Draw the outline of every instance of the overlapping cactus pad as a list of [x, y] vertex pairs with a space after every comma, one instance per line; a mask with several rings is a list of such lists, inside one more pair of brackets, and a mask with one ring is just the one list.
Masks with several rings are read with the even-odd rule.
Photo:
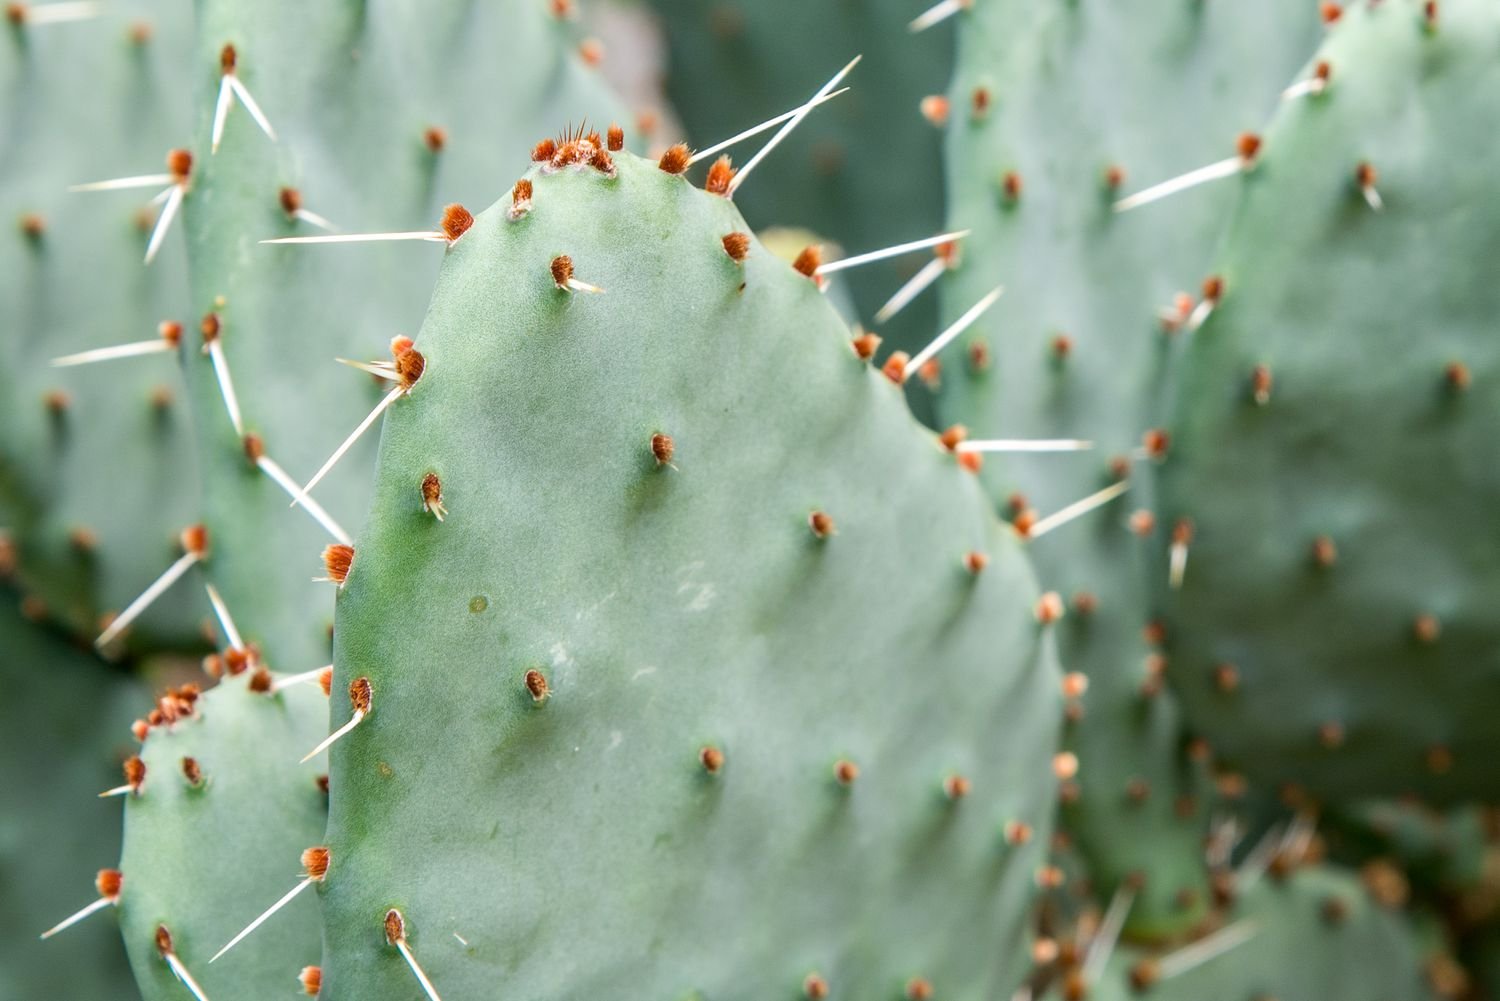
[[1188, 351], [1163, 485], [1171, 517], [1191, 518], [1196, 527], [1185, 579], [1168, 621], [1173, 670], [1193, 723], [1239, 768], [1272, 782], [1298, 782], [1327, 797], [1416, 791], [1441, 801], [1494, 795], [1500, 736], [1494, 717], [1500, 704], [1500, 555], [1493, 524], [1500, 488], [1491, 454], [1500, 399], [1495, 319], [1500, 313], [1500, 289], [1484, 271], [1500, 249], [1500, 230], [1488, 222], [1500, 192], [1489, 133], [1497, 117], [1491, 97], [1499, 81], [1500, 12], [1486, 2], [1451, 2], [1429, 16], [1420, 3], [1392, 3], [1348, 9], [1317, 59], [1332, 68], [1325, 92], [1287, 103], [1267, 133], [1261, 166], [1247, 182], [1231, 234], [1215, 266], [1226, 292]]
[[915, 978], [955, 998], [987, 998], [1018, 983], [1025, 908], [1046, 849], [1061, 688], [1032, 608], [1038, 596], [1018, 548], [990, 515], [974, 480], [908, 414], [897, 389], [859, 358], [816, 285], [750, 239], [732, 203], [626, 153], [608, 165], [534, 169], [520, 185], [531, 205], [505, 197], [452, 245], [417, 345], [423, 374], [387, 417], [372, 509], [338, 602], [336, 691], [367, 678], [369, 713], [332, 751], [331, 868], [324, 893], [328, 988], [343, 997], [407, 997], [412, 977], [380, 932], [387, 909], [400, 909], [415, 954], [438, 989], [453, 996], [792, 997], [814, 973], [846, 997], [895, 997]]

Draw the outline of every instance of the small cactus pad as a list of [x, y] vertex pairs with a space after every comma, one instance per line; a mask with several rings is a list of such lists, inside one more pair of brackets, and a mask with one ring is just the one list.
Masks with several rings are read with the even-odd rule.
[[[751, 241], [724, 240], [748, 228], [732, 204], [625, 152], [604, 172], [587, 165], [533, 169], [528, 213], [503, 198], [450, 247], [417, 348], [426, 359], [422, 380], [387, 412], [372, 509], [338, 600], [335, 696], [348, 689], [369, 712], [335, 747], [329, 845], [337, 862], [323, 890], [327, 987], [340, 997], [409, 999], [416, 981], [380, 928], [392, 908], [410, 951], [444, 997], [792, 998], [814, 974], [839, 998], [897, 998], [907, 988], [962, 1000], [1008, 995], [1020, 980], [1029, 904], [1049, 837], [1061, 692], [1030, 571], [970, 477], [908, 413], [898, 389], [858, 357], [816, 284]], [[334, 722], [353, 718], [339, 697]]]
[[1178, 935], [1201, 919], [1207, 894], [1199, 844], [1209, 815], [1210, 794], [1182, 756], [1180, 712], [1162, 680], [1148, 584], [1153, 549], [1173, 528], [1157, 512], [1144, 461], [1133, 461], [1150, 429], [1160, 426], [1163, 379], [1173, 347], [1157, 316], [1180, 289], [1195, 288], [1236, 186], [1224, 181], [1122, 214], [1111, 210], [1116, 198], [1235, 153], [1235, 130], [1257, 127], [1316, 43], [1320, 24], [1313, 0], [1246, 3], [1153, 2], [1147, 5], [983, 0], [959, 16], [959, 58], [949, 97], [949, 229], [972, 229], [942, 287], [943, 313], [950, 322], [997, 283], [1006, 285], [1006, 296], [946, 354], [938, 413], [977, 439], [1078, 439], [1094, 443], [1090, 452], [988, 456], [982, 475], [992, 494], [1022, 526], [1129, 477], [1129, 492], [1076, 522], [1038, 538], [1029, 547], [1044, 586], [1068, 597], [1074, 610], [1059, 630], [1061, 666], [1088, 681], [1067, 738], [1082, 766], [1065, 799], [1063, 824], [1074, 833], [1104, 895], [1127, 877], [1145, 877], [1126, 927], [1138, 936]]
[[119, 904], [121, 933], [144, 1001], [186, 1001], [190, 996], [163, 955], [158, 929], [166, 929], [175, 958], [213, 1001], [253, 1001], [293, 995], [301, 968], [318, 961], [322, 939], [318, 909], [308, 893], [297, 899], [212, 965], [208, 960], [264, 909], [297, 883], [300, 853], [323, 841], [328, 793], [319, 784], [323, 758], [299, 766], [298, 755], [316, 745], [323, 732], [329, 703], [317, 684], [298, 684], [274, 693], [256, 691], [255, 675], [247, 672], [223, 682], [186, 705], [168, 693], [169, 718], [150, 728], [139, 757], [146, 769], [138, 792], [125, 795], [125, 838], [118, 870], [124, 875]]
[[[1491, 279], [1500, 231], [1490, 218], [1500, 197], [1492, 134], [1500, 75], [1500, 9], [1482, 0], [1445, 0], [1440, 6], [1403, 1], [1347, 8], [1317, 59], [1334, 67], [1325, 94], [1286, 103], [1266, 136], [1262, 167], [1247, 182], [1233, 228], [1213, 270], [1224, 279], [1224, 297], [1186, 351], [1169, 454], [1159, 477], [1170, 519], [1191, 519], [1196, 529], [1182, 589], [1168, 594], [1171, 670], [1192, 722], [1227, 761], [1251, 775], [1334, 798], [1419, 792], [1433, 802], [1495, 797], [1500, 788], [1500, 618], [1500, 561], [1493, 516], [1500, 503], [1500, 468], [1492, 460], [1500, 403], [1500, 284]], [[1212, 677], [1227, 663], [1240, 684], [1223, 692]]]

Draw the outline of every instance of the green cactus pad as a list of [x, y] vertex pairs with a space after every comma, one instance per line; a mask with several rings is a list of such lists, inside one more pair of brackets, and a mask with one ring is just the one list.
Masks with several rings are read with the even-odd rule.
[[[261, 436], [266, 454], [299, 483], [307, 481], [384, 392], [367, 376], [336, 365], [334, 358], [379, 358], [392, 336], [416, 331], [438, 263], [429, 244], [402, 243], [305, 248], [258, 246], [261, 239], [322, 234], [315, 225], [287, 215], [281, 189], [295, 188], [303, 209], [327, 218], [347, 232], [435, 229], [444, 202], [490, 196], [501, 179], [521, 174], [540, 129], [574, 116], [606, 124], [617, 113], [614, 100], [574, 50], [575, 28], [550, 16], [544, 3], [507, 5], [405, 0], [382, 4], [325, 3], [313, 9], [292, 0], [248, 4], [207, 0], [199, 5], [195, 65], [201, 96], [195, 174], [184, 208], [195, 319], [187, 367], [205, 484], [204, 517], [215, 543], [208, 570], [245, 633], [278, 669], [298, 672], [325, 662], [332, 601], [316, 577], [316, 552], [331, 537], [249, 462], [227, 412], [211, 362], [200, 350], [196, 320], [213, 312], [248, 432]], [[315, 496], [343, 526], [352, 527], [364, 503], [373, 442], [366, 440], [316, 489]], [[210, 130], [225, 44], [235, 46], [235, 71], [278, 133], [273, 144], [239, 103], [230, 109], [218, 155], [210, 155]]]
[[[1434, 802], [1493, 797], [1500, 788], [1500, 734], [1493, 722], [1500, 699], [1500, 549], [1491, 542], [1500, 477], [1490, 459], [1500, 402], [1500, 348], [1493, 334], [1500, 292], [1489, 271], [1500, 244], [1488, 217], [1500, 193], [1490, 141], [1491, 94], [1499, 82], [1500, 10], [1477, 0], [1443, 2], [1434, 25], [1414, 0], [1347, 9], [1319, 56], [1333, 68], [1325, 94], [1285, 104], [1267, 135], [1261, 167], [1246, 185], [1232, 231], [1213, 269], [1224, 278], [1225, 296], [1185, 353], [1172, 450], [1160, 476], [1167, 509], [1197, 525], [1183, 588], [1169, 597], [1172, 671], [1191, 719], [1227, 761], [1266, 781], [1300, 783], [1314, 794], [1340, 798], [1418, 792]], [[1211, 678], [1228, 663], [1240, 680], [1231, 693], [1216, 688]], [[1366, 202], [1363, 180], [1382, 203], [1379, 212]]]
[[[733, 205], [626, 153], [616, 155], [614, 178], [585, 167], [533, 171], [533, 208], [513, 222], [505, 198], [450, 248], [418, 346], [425, 374], [387, 414], [373, 506], [338, 605], [335, 693], [367, 678], [372, 710], [333, 750], [332, 871], [323, 892], [329, 988], [339, 997], [409, 998], [416, 983], [380, 927], [388, 907], [402, 911], [413, 952], [444, 996], [792, 998], [815, 971], [843, 998], [898, 998], [911, 978], [927, 978], [945, 998], [986, 999], [1016, 986], [1035, 871], [1045, 858], [1061, 697], [1029, 570], [971, 479], [908, 414], [898, 389], [854, 355], [845, 329], [814, 284], [750, 240], [738, 264], [722, 240], [748, 229]], [[604, 294], [559, 288], [569, 274]], [[977, 574], [965, 566], [971, 552], [989, 560]], [[445, 521], [423, 509], [438, 496]]]
[[131, 680], [21, 617], [14, 593], [0, 590], [0, 757], [7, 778], [0, 785], [0, 935], [7, 944], [0, 958], [0, 996], [8, 998], [76, 998], [91, 1001], [127, 1001], [136, 996], [113, 920], [96, 915], [44, 942], [37, 934], [91, 900], [96, 870], [114, 865], [119, 837], [118, 809], [95, 798], [99, 791], [119, 779], [119, 762], [131, 749], [128, 724], [141, 692]]
[[[210, 966], [210, 958], [254, 918], [298, 882], [300, 853], [323, 842], [327, 796], [316, 780], [326, 766], [322, 757], [300, 766], [296, 759], [322, 739], [328, 702], [317, 684], [292, 685], [275, 694], [252, 691], [248, 673], [227, 680], [198, 698], [196, 714], [151, 729], [139, 754], [147, 769], [139, 793], [125, 796], [125, 834], [119, 869], [124, 878], [119, 904], [120, 928], [144, 1001], [190, 1001], [190, 995], [158, 950], [157, 929], [167, 927], [175, 954], [210, 999], [255, 1001], [294, 994], [302, 967], [317, 964], [322, 940], [318, 908], [307, 891]], [[199, 783], [189, 782], [185, 758], [197, 763]]]
[[[175, 355], [168, 353], [62, 369], [49, 368], [52, 357], [156, 337], [160, 321], [185, 321], [187, 294], [181, 248], [167, 247], [149, 269], [141, 263], [149, 234], [137, 218], [156, 189], [95, 193], [69, 192], [68, 185], [160, 171], [167, 150], [187, 142], [191, 97], [182, 72], [191, 16], [188, 0], [111, 0], [92, 21], [0, 28], [0, 130], [7, 138], [0, 166], [0, 341], [7, 361], [0, 372], [0, 524], [12, 530], [21, 584], [56, 620], [85, 636], [98, 635], [101, 615], [122, 609], [170, 560], [177, 532], [193, 519], [198, 505], [194, 453]], [[195, 644], [200, 611], [196, 605], [160, 603], [139, 620], [131, 632], [135, 647]]]
[[[938, 408], [945, 421], [964, 424], [973, 438], [1083, 439], [1096, 448], [1072, 454], [990, 456], [983, 478], [996, 499], [1046, 516], [1113, 483], [1112, 460], [1130, 461], [1148, 430], [1161, 424], [1160, 401], [1172, 345], [1156, 316], [1178, 290], [1195, 287], [1236, 185], [1225, 181], [1123, 214], [1110, 210], [1114, 198], [1234, 154], [1236, 130], [1258, 126], [1317, 41], [1317, 9], [1309, 0], [1253, 4], [1152, 3], [1150, 11], [1109, 5], [988, 1], [959, 16], [959, 59], [949, 98], [953, 113], [947, 148], [951, 229], [972, 228], [960, 265], [943, 280], [943, 312], [951, 321], [997, 283], [1007, 294], [952, 352]], [[1131, 874], [1146, 877], [1128, 929], [1141, 936], [1175, 935], [1202, 918], [1207, 895], [1199, 850], [1211, 793], [1182, 758], [1180, 713], [1170, 692], [1161, 690], [1155, 645], [1147, 634], [1152, 547], [1172, 529], [1154, 510], [1149, 478], [1138, 467], [1125, 497], [1039, 539], [1030, 547], [1043, 581], [1092, 613], [1072, 616], [1060, 632], [1062, 667], [1086, 675], [1089, 688], [1068, 739], [1082, 766], [1064, 815], [1105, 894]], [[1113, 167], [1124, 173], [1114, 189], [1106, 175]]]

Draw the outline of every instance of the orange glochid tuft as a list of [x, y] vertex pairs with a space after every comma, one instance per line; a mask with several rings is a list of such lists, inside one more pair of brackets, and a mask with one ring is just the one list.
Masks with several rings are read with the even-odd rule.
[[466, 233], [474, 223], [474, 216], [464, 207], [456, 202], [445, 207], [441, 220], [440, 228], [445, 238], [451, 243], [456, 241]]
[[732, 165], [732, 159], [727, 155], [722, 155], [712, 164], [705, 181], [705, 189], [708, 193], [726, 196], [730, 193], [730, 185], [736, 172]]
[[338, 585], [342, 586], [346, 580], [351, 568], [355, 553], [354, 547], [343, 544], [329, 544], [323, 551], [322, 556], [328, 579]]
[[686, 144], [679, 143], [671, 146], [662, 154], [658, 164], [659, 168], [668, 174], [679, 175], [686, 171], [690, 163], [691, 155], [689, 148]]

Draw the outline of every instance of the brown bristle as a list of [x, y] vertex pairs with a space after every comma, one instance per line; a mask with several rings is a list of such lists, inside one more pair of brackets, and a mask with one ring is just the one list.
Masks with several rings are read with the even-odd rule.
[[857, 780], [859, 774], [859, 767], [847, 759], [841, 759], [834, 764], [834, 776], [837, 782], [847, 787]]
[[1205, 279], [1202, 284], [1202, 294], [1204, 301], [1215, 305], [1221, 298], [1225, 289], [1224, 281], [1221, 276], [1213, 275]]
[[402, 387], [408, 390], [419, 381], [425, 370], [425, 356], [414, 348], [409, 348], [394, 358], [394, 367], [400, 383]]
[[226, 43], [222, 48], [220, 54], [220, 63], [221, 73], [226, 74], [235, 73], [237, 65], [237, 52], [234, 46]]
[[402, 356], [414, 348], [414, 339], [403, 335], [398, 335], [392, 338], [389, 349], [393, 362], [399, 362]]
[[940, 386], [942, 369], [941, 360], [935, 357], [925, 362], [918, 371], [918, 376], [927, 388], [935, 390]]
[[385, 915], [383, 924], [385, 936], [388, 944], [392, 945], [405, 940], [405, 921], [399, 910], [392, 908]]
[[441, 220], [440, 227], [445, 237], [450, 243], [456, 241], [467, 232], [474, 222], [474, 217], [466, 208], [456, 202], [445, 207]]
[[1126, 173], [1123, 167], [1116, 164], [1107, 166], [1103, 174], [1103, 181], [1107, 190], [1111, 192], [1118, 191], [1124, 184], [1126, 177]]
[[869, 361], [876, 353], [883, 339], [872, 333], [863, 333], [852, 339], [851, 344], [856, 356], [863, 361]]
[[971, 790], [970, 780], [964, 776], [955, 774], [945, 778], [943, 785], [943, 790], [946, 797], [951, 800], [956, 801], [968, 795]]
[[591, 67], [598, 67], [604, 59], [605, 49], [603, 43], [595, 38], [588, 38], [581, 42], [578, 50], [580, 57], [585, 64]]
[[533, 668], [526, 672], [524, 678], [524, 685], [535, 703], [542, 703], [550, 696], [550, 687], [547, 679], [541, 671]]
[[207, 312], [200, 322], [200, 332], [203, 344], [206, 346], [213, 343], [219, 336], [221, 331], [221, 320], [216, 312]]
[[596, 146], [587, 162], [592, 168], [604, 174], [613, 176], [615, 171], [614, 161], [607, 151], [601, 146]]
[[719, 157], [711, 167], [705, 181], [705, 191], [712, 194], [727, 196], [730, 191], [730, 184], [736, 172], [728, 155], [724, 155]]
[[624, 132], [622, 127], [617, 124], [611, 124], [607, 131], [607, 149], [612, 152], [617, 152], [623, 150], [624, 144]]
[[302, 198], [298, 189], [291, 187], [282, 187], [279, 192], [279, 200], [282, 210], [289, 216], [296, 214], [302, 206]]
[[184, 551], [196, 555], [201, 556], [207, 553], [209, 542], [209, 536], [206, 527], [200, 523], [186, 527], [180, 534], [179, 541]]
[[258, 434], [250, 433], [245, 435], [242, 444], [245, 455], [252, 464], [256, 463], [266, 454], [263, 440]]
[[1325, 60], [1321, 60], [1315, 65], [1314, 74], [1314, 78], [1326, 84], [1330, 78], [1332, 69], [1331, 63]]
[[987, 566], [990, 558], [985, 553], [978, 551], [971, 551], [964, 557], [964, 566], [971, 573], [976, 575], [982, 572]]
[[186, 149], [177, 148], [169, 151], [166, 157], [166, 163], [169, 172], [179, 183], [190, 176], [193, 163], [193, 155]]
[[321, 846], [315, 846], [304, 850], [301, 855], [301, 863], [306, 876], [315, 881], [322, 881], [326, 875], [328, 870], [330, 857], [329, 848]]
[[420, 486], [420, 491], [423, 509], [428, 513], [439, 514], [445, 514], [446, 510], [443, 502], [441, 481], [437, 473], [429, 472], [423, 476]]
[[1343, 12], [1342, 8], [1339, 4], [1331, 2], [1324, 2], [1320, 4], [1320, 15], [1324, 24], [1331, 25], [1337, 22], [1341, 17]]
[[939, 441], [945, 449], [951, 452], [955, 451], [968, 437], [967, 428], [961, 424], [952, 424], [939, 435]]
[[1437, 617], [1431, 614], [1421, 614], [1414, 620], [1412, 629], [1414, 638], [1421, 644], [1428, 645], [1434, 643], [1439, 639], [1441, 632], [1441, 626]]
[[1172, 535], [1172, 544], [1176, 546], [1185, 546], [1190, 545], [1194, 537], [1195, 527], [1191, 518], [1180, 518], [1173, 524]]
[[573, 277], [573, 263], [570, 257], [566, 255], [560, 255], [551, 261], [550, 268], [552, 279], [558, 288], [567, 289], [569, 280]]
[[158, 925], [154, 934], [154, 943], [159, 954], [163, 957], [174, 953], [172, 936], [165, 925]]
[[557, 151], [557, 144], [553, 139], [547, 138], [540, 141], [534, 146], [531, 157], [534, 162], [546, 162], [551, 160]]
[[829, 996], [830, 989], [827, 981], [819, 973], [809, 973], [804, 979], [802, 989], [804, 997], [810, 1001], [825, 1001]]
[[18, 224], [21, 231], [27, 238], [35, 240], [44, 235], [46, 227], [45, 217], [37, 213], [29, 212], [19, 216]]
[[101, 898], [113, 901], [119, 897], [122, 888], [123, 876], [119, 870], [111, 869], [102, 869], [97, 872], [95, 886]]
[[273, 689], [273, 678], [269, 670], [264, 667], [259, 667], [252, 673], [247, 686], [250, 692], [258, 694], [267, 694]]
[[1148, 456], [1153, 459], [1160, 459], [1164, 457], [1170, 445], [1170, 435], [1164, 429], [1152, 429], [1143, 434], [1143, 446]]
[[991, 92], [987, 87], [979, 86], [972, 91], [971, 98], [971, 116], [976, 120], [984, 118], [988, 114], [991, 104]]
[[700, 751], [699, 758], [702, 768], [709, 774], [716, 774], [723, 768], [725, 757], [722, 751], [712, 745], [703, 747]]
[[822, 265], [822, 248], [817, 245], [810, 245], [802, 250], [794, 261], [792, 267], [798, 272], [809, 278], [815, 277], [817, 269]]
[[1031, 826], [1023, 822], [1014, 820], [1006, 823], [1003, 832], [1004, 841], [1013, 846], [1019, 846], [1028, 843], [1034, 834]]
[[224, 670], [231, 676], [237, 676], [247, 670], [250, 665], [250, 657], [246, 651], [238, 648], [229, 648], [223, 655]]
[[1148, 537], [1154, 532], [1156, 521], [1154, 513], [1145, 509], [1138, 509], [1131, 514], [1128, 523], [1130, 530], [1139, 537]]
[[442, 127], [433, 125], [425, 128], [423, 132], [423, 141], [428, 150], [434, 154], [442, 152], [446, 145], [448, 136], [446, 130]]
[[950, 113], [950, 103], [948, 97], [941, 95], [930, 95], [921, 99], [919, 106], [920, 113], [932, 125], [940, 128], [946, 126]]
[[1449, 388], [1456, 392], [1466, 391], [1472, 383], [1472, 377], [1469, 369], [1464, 363], [1455, 361], [1450, 363], [1445, 367], [1444, 374], [1445, 381]]
[[1378, 178], [1377, 170], [1368, 162], [1360, 162], [1357, 166], [1355, 172], [1356, 184], [1362, 189], [1372, 188], [1376, 183]]
[[329, 544], [323, 551], [322, 556], [328, 579], [341, 586], [346, 580], [354, 558], [355, 552], [352, 546], [341, 544]]
[[138, 756], [132, 755], [123, 762], [122, 769], [126, 784], [130, 786], [133, 791], [139, 792], [146, 775], [146, 766], [143, 760]]
[[1065, 612], [1065, 606], [1059, 594], [1050, 591], [1043, 594], [1038, 600], [1035, 606], [1034, 612], [1037, 619], [1042, 625], [1047, 625], [1057, 621], [1062, 618]]
[[1014, 530], [1020, 538], [1029, 538], [1031, 531], [1039, 517], [1036, 510], [1028, 507], [1016, 512], [1013, 517], [1011, 523]]
[[665, 465], [670, 464], [675, 453], [675, 443], [671, 436], [661, 433], [655, 433], [650, 440], [650, 449], [658, 465]]
[[182, 325], [174, 321], [162, 321], [158, 326], [158, 335], [169, 344], [175, 347], [180, 344], [182, 333]]
[[349, 694], [351, 705], [355, 712], [366, 713], [371, 709], [373, 692], [370, 680], [363, 676], [355, 679], [350, 683]]
[[305, 994], [309, 996], [317, 996], [321, 988], [321, 968], [317, 966], [305, 966], [299, 974], [299, 981]]
[[831, 516], [820, 510], [815, 510], [808, 516], [808, 524], [814, 536], [819, 539], [824, 539], [836, 533], [834, 521]]
[[1016, 171], [1008, 171], [1002, 176], [1001, 185], [1003, 194], [1006, 200], [1013, 202], [1019, 200], [1023, 187], [1021, 176]]
[[1065, 360], [1071, 355], [1072, 349], [1072, 340], [1067, 334], [1056, 334], [1051, 341], [1051, 352], [1055, 359], [1060, 361]]
[[182, 757], [181, 762], [182, 774], [189, 785], [195, 787], [201, 786], [203, 781], [202, 770], [194, 757]]
[[531, 202], [533, 195], [533, 182], [523, 177], [514, 184], [512, 191], [512, 203], [514, 207]]
[[664, 172], [675, 175], [681, 174], [688, 168], [691, 158], [691, 152], [686, 144], [679, 143], [671, 146], [662, 154], [658, 164], [659, 168]]
[[982, 338], [976, 338], [970, 343], [967, 354], [969, 370], [974, 373], [981, 373], [987, 371], [991, 364], [991, 354], [988, 341]]
[[736, 263], [741, 263], [747, 257], [751, 243], [751, 239], [748, 233], [736, 231], [725, 235], [722, 239], [722, 245], [727, 255]]
[[905, 382], [907, 364], [910, 359], [906, 352], [896, 351], [889, 356], [882, 367], [883, 374], [893, 383], [900, 385]]
[[958, 452], [957, 460], [959, 467], [975, 475], [981, 471], [984, 460], [983, 454], [976, 451]]
[[331, 667], [326, 667], [320, 671], [318, 678], [319, 686], [325, 696], [331, 696], [331, 690], [333, 671]]
[[1242, 160], [1248, 162], [1253, 162], [1262, 147], [1262, 140], [1258, 134], [1246, 132], [1238, 136], [1236, 142], [1236, 152]]
[[326, 774], [321, 774], [315, 777], [315, 786], [326, 796], [329, 792], [329, 776]]
[[933, 995], [933, 988], [930, 982], [923, 978], [917, 977], [909, 980], [905, 988], [904, 996], [907, 1001], [930, 1001]]
[[1222, 692], [1227, 694], [1235, 692], [1239, 685], [1239, 670], [1233, 663], [1219, 663], [1214, 669], [1214, 679], [1216, 687]]

